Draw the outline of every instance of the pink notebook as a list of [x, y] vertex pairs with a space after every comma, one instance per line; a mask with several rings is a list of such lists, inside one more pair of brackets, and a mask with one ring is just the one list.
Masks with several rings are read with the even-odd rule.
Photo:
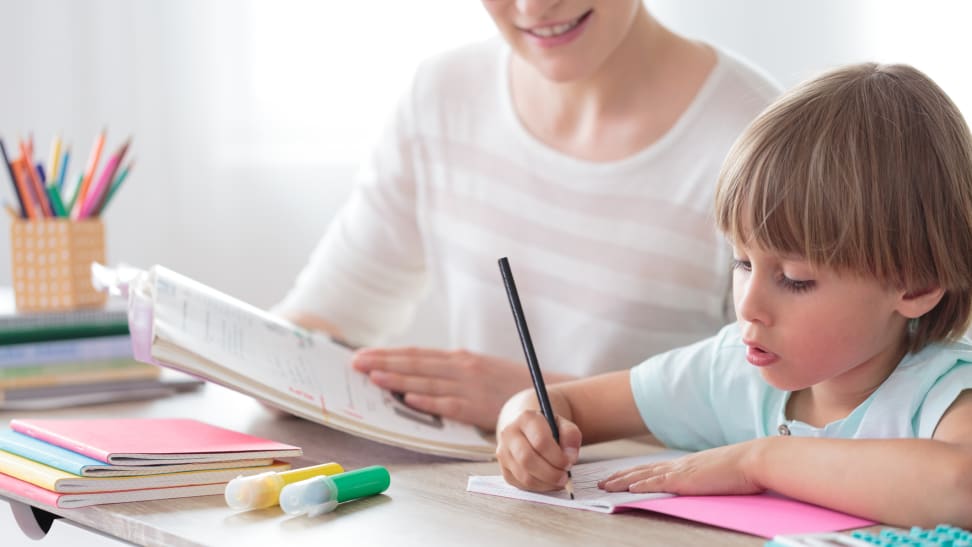
[[768, 538], [779, 535], [800, 534], [845, 530], [875, 525], [873, 521], [769, 493], [760, 495], [718, 496], [681, 496], [642, 500], [623, 504], [618, 507], [647, 510]]
[[576, 498], [571, 500], [565, 491], [540, 493], [521, 490], [510, 485], [500, 476], [470, 476], [467, 485], [467, 491], [605, 513], [612, 513], [633, 509], [655, 512], [768, 538], [781, 535], [829, 532], [858, 528], [874, 525], [874, 521], [767, 492], [756, 495], [693, 496], [677, 496], [661, 493], [606, 492], [597, 487], [598, 480], [616, 471], [647, 463], [669, 460], [687, 454], [676, 450], [666, 450], [633, 457], [577, 464], [572, 469]]
[[298, 447], [230, 430], [191, 419], [166, 419], [144, 418], [140, 419], [85, 419], [69, 420], [37, 419], [11, 420], [10, 427], [16, 431], [109, 464], [120, 465], [149, 465], [195, 463], [263, 458], [283, 458], [301, 456], [303, 451]]

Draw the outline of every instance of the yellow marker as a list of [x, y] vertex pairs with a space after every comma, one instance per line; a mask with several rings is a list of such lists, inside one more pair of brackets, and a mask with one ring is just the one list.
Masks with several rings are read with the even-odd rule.
[[270, 507], [278, 504], [280, 492], [285, 485], [322, 475], [335, 475], [344, 472], [343, 466], [332, 462], [319, 465], [282, 472], [268, 472], [250, 476], [241, 476], [228, 482], [225, 491], [225, 499], [231, 509], [241, 511]]

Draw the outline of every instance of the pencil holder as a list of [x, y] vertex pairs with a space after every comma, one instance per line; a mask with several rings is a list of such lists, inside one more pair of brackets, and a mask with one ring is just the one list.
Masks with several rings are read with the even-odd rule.
[[22, 311], [53, 311], [103, 306], [108, 296], [94, 289], [91, 282], [91, 261], [105, 262], [105, 242], [103, 222], [99, 219], [72, 220], [64, 218], [37, 220], [16, 220], [11, 223], [12, 275], [16, 307]]

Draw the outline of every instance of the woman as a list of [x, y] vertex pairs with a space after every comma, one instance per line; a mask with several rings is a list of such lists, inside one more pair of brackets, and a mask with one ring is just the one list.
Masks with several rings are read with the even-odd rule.
[[777, 93], [779, 88], [759, 72], [729, 54], [672, 33], [650, 15], [640, 0], [483, 0], [502, 37], [435, 56], [420, 67], [346, 205], [336, 217], [278, 311], [299, 324], [333, 333], [356, 344], [372, 345], [407, 325], [426, 288], [434, 285], [447, 307], [451, 348], [369, 348], [357, 352], [353, 365], [378, 385], [404, 393], [406, 403], [418, 409], [492, 429], [504, 401], [531, 384], [495, 261], [510, 256], [537, 352], [549, 383], [629, 367], [641, 358], [712, 334], [728, 320], [723, 309], [730, 253], [713, 226], [710, 210], [718, 167], [736, 136]]

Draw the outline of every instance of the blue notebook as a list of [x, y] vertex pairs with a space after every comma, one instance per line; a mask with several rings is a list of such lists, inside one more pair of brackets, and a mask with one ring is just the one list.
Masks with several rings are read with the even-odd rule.
[[245, 467], [271, 464], [273, 459], [265, 458], [227, 462], [215, 462], [184, 464], [170, 464], [142, 466], [110, 465], [89, 457], [45, 442], [9, 429], [2, 429], [0, 433], [0, 449], [13, 454], [80, 476], [101, 477], [147, 475], [209, 469], [217, 469], [231, 467]]

